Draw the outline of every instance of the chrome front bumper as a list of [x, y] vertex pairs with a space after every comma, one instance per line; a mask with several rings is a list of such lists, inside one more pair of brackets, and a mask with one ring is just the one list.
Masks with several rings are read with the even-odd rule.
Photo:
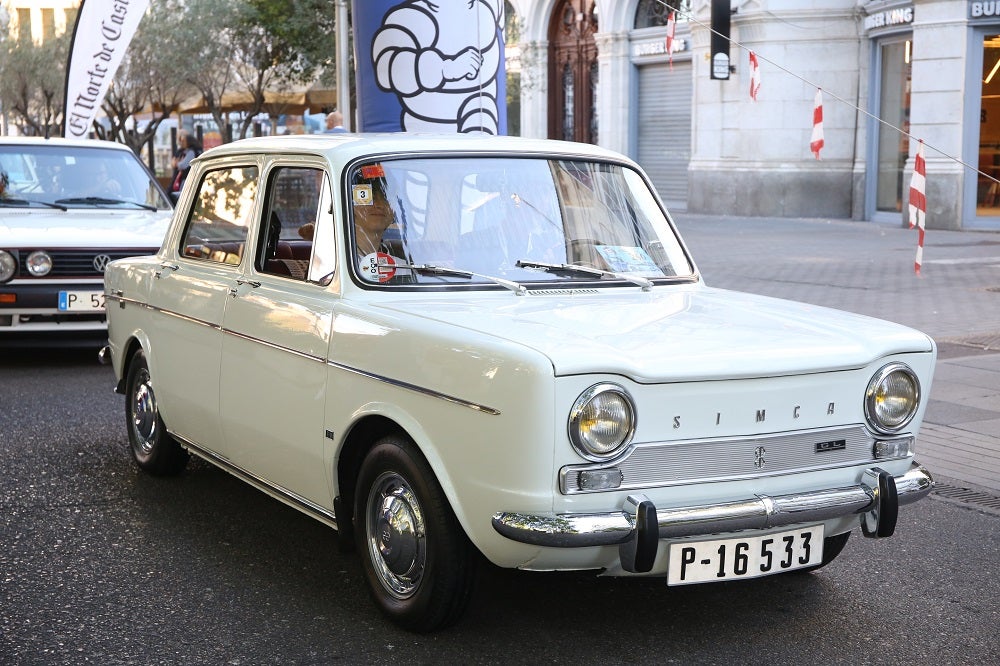
[[540, 546], [564, 548], [619, 545], [623, 565], [627, 571], [644, 572], [651, 568], [659, 539], [663, 539], [751, 530], [762, 530], [788, 525], [822, 521], [859, 514], [865, 536], [886, 537], [893, 533], [899, 506], [914, 502], [928, 495], [934, 484], [931, 474], [915, 462], [909, 471], [897, 478], [875, 466], [866, 471], [859, 485], [797, 494], [774, 496], [759, 495], [745, 500], [718, 504], [658, 509], [645, 495], [631, 495], [624, 501], [621, 511], [589, 514], [560, 514], [553, 516], [506, 513], [495, 513], [491, 524], [498, 533], [515, 541]]

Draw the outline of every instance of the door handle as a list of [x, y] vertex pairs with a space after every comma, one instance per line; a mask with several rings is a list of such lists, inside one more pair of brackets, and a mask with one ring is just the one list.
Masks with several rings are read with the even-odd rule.
[[162, 276], [163, 271], [168, 269], [172, 271], [176, 271], [179, 269], [179, 265], [164, 262], [160, 264], [160, 269], [154, 273], [154, 277], [159, 280]]
[[240, 279], [236, 279], [237, 285], [249, 285], [254, 288], [257, 288], [261, 286], [261, 283], [259, 281]]

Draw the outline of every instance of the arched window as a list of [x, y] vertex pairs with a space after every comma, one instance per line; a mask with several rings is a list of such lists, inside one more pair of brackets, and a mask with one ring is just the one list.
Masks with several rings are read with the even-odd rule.
[[640, 0], [635, 13], [634, 28], [644, 28], [666, 26], [671, 10], [676, 12], [675, 21], [680, 22], [687, 22], [691, 9], [691, 0]]

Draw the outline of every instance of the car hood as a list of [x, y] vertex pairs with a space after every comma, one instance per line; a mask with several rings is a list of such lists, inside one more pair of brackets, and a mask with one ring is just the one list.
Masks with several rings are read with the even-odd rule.
[[689, 287], [658, 287], [651, 291], [608, 289], [493, 299], [476, 302], [434, 300], [396, 301], [383, 307], [402, 313], [456, 325], [534, 348], [550, 358], [556, 375], [607, 373], [625, 375], [639, 382], [687, 381], [770, 376], [830, 371], [861, 367], [883, 356], [895, 353], [933, 351], [933, 341], [926, 335], [902, 325], [822, 307], [696, 285]]
[[159, 248], [167, 229], [171, 214], [169, 210], [152, 211], [129, 209], [102, 209], [73, 208], [68, 211], [2, 208], [0, 212], [0, 247], [61, 248], [99, 247], [103, 249], [124, 248]]

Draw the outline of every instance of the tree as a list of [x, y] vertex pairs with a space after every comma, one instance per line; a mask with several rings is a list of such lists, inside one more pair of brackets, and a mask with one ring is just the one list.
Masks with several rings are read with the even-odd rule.
[[[98, 136], [127, 144], [137, 154], [156, 132], [161, 123], [177, 111], [183, 101], [194, 94], [194, 89], [185, 79], [188, 64], [181, 58], [169, 57], [170, 53], [185, 52], [191, 45], [187, 43], [182, 5], [178, 0], [157, 0], [156, 11], [149, 12], [141, 23], [102, 105], [109, 124], [108, 128], [95, 124]], [[141, 127], [135, 117], [141, 113], [148, 114], [149, 120]]]
[[335, 53], [335, 24], [332, 3], [328, 0], [250, 0], [236, 3], [231, 31], [236, 79], [248, 96], [249, 103], [242, 118], [240, 136], [244, 138], [254, 117], [265, 110], [275, 116], [281, 113], [280, 105], [268, 105], [266, 93], [271, 92], [287, 92], [297, 85], [311, 82], [324, 69], [332, 69]]
[[65, 68], [70, 38], [68, 34], [50, 38], [41, 44], [35, 44], [29, 39], [7, 40], [5, 56], [0, 64], [0, 94], [5, 112], [9, 113], [22, 134], [47, 136], [61, 133], [65, 79]]

